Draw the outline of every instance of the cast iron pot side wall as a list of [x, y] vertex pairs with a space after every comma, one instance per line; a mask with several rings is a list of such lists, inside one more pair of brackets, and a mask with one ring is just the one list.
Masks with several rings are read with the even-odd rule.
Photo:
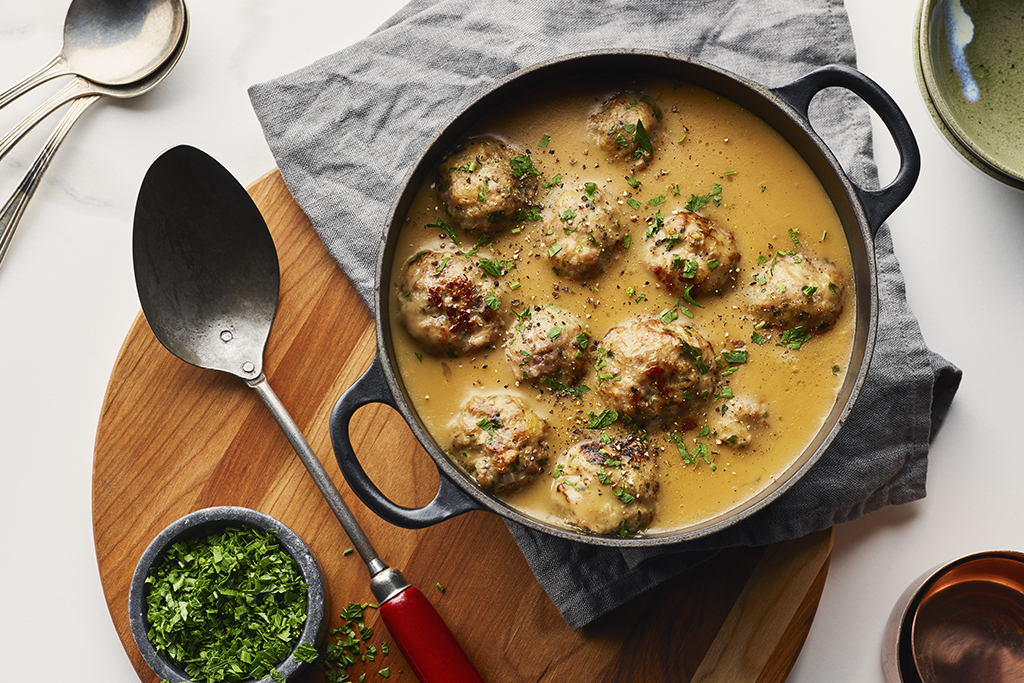
[[[748, 517], [788, 489], [817, 461], [846, 419], [866, 375], [875, 339], [877, 297], [873, 236], [886, 217], [909, 195], [920, 169], [919, 151], [908, 123], [894, 102], [879, 87], [855, 70], [839, 66], [825, 67], [774, 91], [710, 65], [661, 52], [609, 50], [577, 54], [546, 62], [507, 77], [453, 118], [424, 151], [418, 164], [410, 171], [393, 206], [386, 231], [382, 235], [375, 281], [377, 356], [368, 371], [338, 400], [331, 417], [331, 435], [339, 465], [351, 488], [374, 512], [395, 525], [418, 529], [473, 509], [486, 509], [550, 535], [597, 545], [636, 546], [668, 544], [705, 536]], [[416, 414], [396, 370], [390, 326], [390, 278], [399, 231], [416, 192], [444, 153], [464, 137], [471, 126], [492, 110], [525, 91], [565, 79], [591, 77], [595, 72], [618, 76], [661, 76], [701, 87], [741, 105], [778, 132], [804, 159], [828, 194], [842, 223], [853, 261], [856, 309], [855, 334], [850, 362], [835, 404], [814, 439], [775, 482], [746, 502], [709, 520], [669, 533], [624, 538], [584, 535], [531, 518], [483, 490], [445, 456]], [[373, 402], [384, 402], [398, 410], [437, 465], [441, 479], [437, 496], [426, 506], [413, 509], [395, 505], [368, 479], [351, 448], [348, 436], [349, 419], [358, 407]], [[901, 167], [893, 183], [880, 190], [866, 190], [851, 184], [835, 157], [807, 121], [807, 107], [815, 94], [832, 85], [852, 90], [871, 106], [885, 123], [901, 155]]]

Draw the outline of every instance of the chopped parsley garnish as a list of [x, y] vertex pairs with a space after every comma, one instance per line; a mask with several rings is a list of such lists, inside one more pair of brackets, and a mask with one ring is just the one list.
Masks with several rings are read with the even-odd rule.
[[636, 200], [630, 197], [626, 199], [626, 203], [635, 210], [640, 210], [641, 204]]
[[516, 216], [516, 220], [521, 221], [529, 221], [533, 222], [542, 220], [542, 218], [539, 207], [529, 207], [519, 209]]
[[547, 337], [551, 339], [555, 339], [559, 337], [562, 332], [564, 328], [560, 327], [553, 327], [547, 332]]
[[718, 183], [714, 183], [709, 194], [699, 196], [691, 194], [691, 198], [685, 206], [686, 210], [693, 212], [698, 211], [706, 205], [709, 201], [713, 202], [716, 206], [721, 206], [722, 198], [722, 188]]
[[560, 185], [562, 181], [562, 177], [561, 174], [555, 174], [549, 182], [542, 185], [542, 187], [549, 190], [556, 185]]
[[535, 168], [529, 155], [524, 154], [510, 159], [511, 166], [513, 175], [518, 179], [528, 176], [536, 176], [541, 175], [541, 172]]
[[426, 227], [431, 228], [441, 228], [449, 238], [451, 238], [456, 245], [460, 245], [460, 241], [454, 230], [454, 228], [441, 219], [438, 219], [436, 223], [427, 224]]
[[748, 360], [748, 351], [744, 349], [731, 351], [727, 350], [722, 350], [722, 356], [726, 362], [733, 365], [746, 363]]
[[488, 274], [494, 277], [499, 277], [507, 272], [509, 264], [508, 260], [500, 260], [482, 259], [477, 265]]
[[543, 380], [545, 384], [562, 396], [571, 396], [579, 400], [586, 393], [590, 391], [588, 386], [581, 384], [576, 387], [570, 387], [552, 378], [548, 377]]
[[549, 256], [553, 257], [559, 253], [562, 249], [562, 245], [557, 243], [552, 245], [548, 248], [548, 252]]
[[653, 154], [653, 146], [648, 134], [640, 119], [638, 119], [635, 130], [634, 136], [634, 140], [637, 144], [637, 148], [634, 154], [634, 159], [640, 159], [645, 153], [649, 155]]
[[666, 201], [666, 195], [659, 195], [652, 199], [647, 202], [649, 206], [658, 206], [662, 204]]
[[466, 254], [467, 257], [471, 257], [479, 251], [481, 247], [488, 246], [492, 245], [492, 238], [488, 235], [482, 235], [478, 240], [475, 246], [468, 252]]
[[616, 496], [623, 504], [628, 505], [635, 501], [635, 497], [626, 491], [624, 487], [618, 490], [613, 490]]
[[588, 429], [605, 429], [616, 421], [619, 416], [616, 410], [609, 409], [603, 409], [600, 414], [595, 414], [592, 410], [588, 414], [588, 421], [586, 425]]
[[438, 276], [444, 269], [450, 260], [450, 256], [446, 256], [442, 261], [438, 268], [434, 273], [434, 276]]
[[571, 209], [567, 209], [562, 213], [558, 216], [560, 221], [565, 222], [570, 221], [577, 216], [577, 212]]
[[584, 185], [584, 196], [589, 200], [593, 202], [595, 198], [596, 184], [592, 182], [589, 182]]
[[634, 189], [639, 188], [643, 184], [639, 180], [632, 176], [626, 178], [628, 184]]
[[[360, 662], [374, 661], [379, 649], [368, 642], [373, 635], [373, 630], [365, 625], [364, 610], [377, 607], [368, 603], [351, 603], [339, 613], [342, 620], [341, 626], [331, 629], [327, 640], [322, 647], [321, 656], [315, 666], [324, 673], [326, 683], [346, 683], [352, 680], [347, 669]], [[379, 652], [387, 657], [389, 650], [386, 642], [381, 642]], [[365, 672], [358, 680], [365, 680]]]
[[544, 134], [541, 139], [538, 146], [544, 148], [548, 147], [550, 140], [550, 135]]
[[755, 330], [752, 334], [751, 338], [753, 342], [759, 345], [763, 345], [763, 344], [767, 343], [767, 339], [761, 335]]
[[[224, 681], [259, 679], [276, 672], [276, 665], [285, 661], [299, 640], [306, 621], [306, 586], [295, 560], [281, 547], [273, 534], [259, 529], [235, 527], [173, 543], [153, 566], [147, 579], [147, 617], [150, 627], [147, 635], [157, 652], [171, 660], [195, 681]], [[303, 656], [308, 658], [317, 656], [303, 648]]]
[[495, 295], [493, 291], [488, 291], [485, 295], [484, 300], [484, 304], [489, 308], [493, 310], [498, 310], [501, 305], [501, 300]]
[[[688, 285], [684, 290], [682, 295], [682, 299], [688, 303], [695, 306], [699, 308], [705, 308], [700, 304], [691, 296], [691, 291], [695, 285]], [[693, 317], [692, 315], [689, 317]]]
[[778, 346], [784, 346], [795, 350], [799, 350], [803, 344], [811, 338], [811, 332], [803, 326], [799, 326], [790, 330], [786, 330], [781, 334], [780, 343], [775, 344]]

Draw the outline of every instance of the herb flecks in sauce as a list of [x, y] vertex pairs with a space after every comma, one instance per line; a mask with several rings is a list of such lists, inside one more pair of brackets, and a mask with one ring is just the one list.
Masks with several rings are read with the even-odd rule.
[[[598, 146], [574, 119], [585, 122], [603, 96], [581, 84], [571, 95], [551, 90], [518, 103], [477, 130], [509, 141], [523, 151], [533, 145], [535, 166], [543, 174], [528, 177], [535, 188], [539, 215], [550, 215], [550, 206], [565, 191], [587, 200], [610, 196], [622, 209], [614, 259], [580, 281], [552, 272], [548, 254], [567, 250], [564, 229], [579, 229], [580, 215], [555, 222], [547, 243], [539, 224], [520, 222], [521, 233], [496, 232], [483, 258], [513, 262], [519, 287], [500, 312], [511, 331], [537, 306], [558, 295], [558, 305], [583, 317], [588, 331], [586, 373], [576, 386], [523, 379], [522, 372], [483, 357], [502, 353], [501, 343], [455, 365], [447, 375], [410, 355], [411, 365], [400, 368], [416, 411], [443, 444], [451, 400], [434, 401], [439, 386], [456, 393], [510, 392], [526, 401], [552, 423], [551, 458], [543, 480], [504, 499], [537, 518], [560, 525], [564, 520], [550, 502], [550, 487], [564, 477], [554, 460], [562, 450], [587, 437], [605, 445], [629, 433], [644, 439], [662, 465], [659, 512], [650, 531], [664, 532], [714, 516], [761, 490], [809, 440], [833, 401], [838, 383], [828, 369], [848, 363], [852, 325], [841, 324], [811, 339], [777, 325], [765, 326], [749, 312], [745, 294], [759, 268], [777, 265], [794, 245], [790, 232], [798, 236], [800, 253], [849, 264], [844, 240], [808, 240], [805, 235], [844, 234], [825, 193], [801, 159], [780, 137], [747, 113], [698, 88], [638, 79], [636, 84], [665, 112], [656, 130], [642, 119], [652, 150], [640, 164], [621, 143], [636, 139], [638, 116], [626, 114], [613, 139], [626, 158]], [[658, 325], [692, 326], [706, 333], [715, 353], [700, 360], [701, 376], [719, 378], [703, 409], [687, 418], [653, 425], [621, 414], [610, 425], [598, 387], [621, 386], [603, 342], [609, 328], [633, 317], [659, 317]], [[651, 244], [666, 239], [666, 220], [684, 211], [700, 212], [734, 235], [742, 256], [737, 266], [712, 258], [699, 261], [711, 271], [738, 271], [733, 283], [720, 294], [682, 287], [672, 293], [643, 266], [641, 257]], [[801, 383], [801, 396], [773, 406], [770, 425], [744, 450], [717, 424], [738, 414], [733, 402], [751, 396], [771, 402], [772, 392], [785, 392], [795, 376]], [[420, 226], [446, 216], [444, 208], [426, 188], [409, 215]], [[681, 256], [678, 271], [693, 275], [693, 257]], [[789, 288], [805, 300], [809, 295], [799, 285]], [[536, 141], [551, 136], [541, 156]], [[398, 329], [395, 347], [409, 343]], [[690, 359], [693, 351], [680, 344], [678, 352]], [[823, 283], [810, 296], [817, 297], [830, 288]], [[416, 398], [430, 392], [430, 406]], [[614, 533], [634, 533], [618, 525]], [[603, 465], [608, 478], [615, 468]], [[606, 495], [620, 502], [606, 486]]]

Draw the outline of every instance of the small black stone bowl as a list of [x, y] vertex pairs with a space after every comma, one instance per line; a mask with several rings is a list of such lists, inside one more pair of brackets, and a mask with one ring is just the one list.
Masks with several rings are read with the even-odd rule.
[[[147, 617], [146, 593], [148, 589], [146, 579], [153, 565], [173, 543], [192, 537], [218, 532], [230, 527], [248, 527], [272, 532], [277, 538], [281, 547], [294, 558], [307, 585], [307, 620], [298, 642], [318, 646], [328, 630], [329, 596], [315, 557], [299, 536], [281, 522], [261, 512], [244, 507], [220, 506], [198, 510], [183, 517], [166, 527], [149, 545], [138, 562], [129, 590], [129, 623], [135, 641], [144, 659], [157, 675], [171, 683], [190, 681], [185, 672], [158, 653], [148, 639], [149, 623]], [[292, 680], [307, 664], [295, 659], [293, 653], [275, 668], [286, 680]], [[275, 683], [270, 676], [260, 679], [259, 683]]]

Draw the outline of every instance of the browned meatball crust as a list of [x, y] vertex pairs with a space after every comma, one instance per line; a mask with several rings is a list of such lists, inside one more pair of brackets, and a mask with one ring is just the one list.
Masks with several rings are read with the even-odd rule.
[[568, 524], [592, 533], [625, 535], [639, 531], [649, 525], [656, 513], [658, 487], [657, 460], [651, 456], [644, 442], [636, 438], [630, 437], [606, 444], [589, 440], [575, 444], [559, 457], [552, 473], [553, 478], [552, 492], [566, 510]]
[[649, 164], [652, 157], [653, 144], [659, 125], [660, 116], [650, 97], [639, 92], [623, 92], [612, 97], [603, 103], [597, 111], [588, 119], [588, 128], [592, 139], [601, 151], [611, 160], [624, 160], [633, 164], [634, 168], [644, 168]]
[[842, 312], [845, 283], [837, 268], [828, 260], [815, 260], [799, 254], [777, 255], [766, 262], [761, 270], [755, 274], [749, 291], [751, 312], [768, 326], [789, 330], [801, 327], [813, 332], [823, 331], [831, 326]]
[[413, 257], [405, 267], [397, 298], [399, 316], [410, 335], [428, 352], [437, 355], [448, 354], [465, 355], [493, 345], [499, 338], [501, 330], [497, 310], [500, 305], [499, 286], [496, 280], [481, 278], [482, 271], [468, 258], [462, 254], [433, 251], [424, 251]]
[[499, 231], [519, 219], [521, 213], [528, 209], [535, 190], [537, 172], [527, 156], [513, 149], [503, 142], [492, 138], [481, 138], [467, 141], [441, 163], [438, 170], [441, 178], [440, 197], [453, 223], [464, 230], [489, 233]]
[[599, 271], [614, 255], [612, 249], [622, 236], [620, 208], [617, 202], [595, 183], [581, 183], [577, 188], [566, 188], [546, 210], [542, 228], [545, 250], [556, 273], [574, 278], [581, 278]]
[[644, 317], [612, 328], [604, 337], [598, 351], [599, 393], [606, 407], [640, 421], [658, 418], [672, 419], [684, 415], [701, 406], [717, 387], [718, 379], [712, 346], [696, 329], [673, 323], [668, 325], [657, 318]]
[[526, 380], [546, 379], [568, 387], [574, 385], [584, 373], [588, 356], [589, 338], [578, 315], [550, 305], [544, 308], [535, 307], [528, 317], [518, 320], [509, 331], [506, 343], [506, 359], [516, 378]]
[[489, 397], [472, 397], [457, 416], [452, 444], [455, 459], [483, 488], [499, 493], [513, 491], [537, 475], [544, 463], [548, 425], [518, 398], [509, 394]]
[[706, 294], [720, 292], [734, 283], [740, 256], [733, 234], [721, 229], [710, 219], [694, 212], [685, 211], [671, 215], [649, 243], [645, 260], [654, 275], [673, 292], [682, 293], [692, 286], [692, 292]]

